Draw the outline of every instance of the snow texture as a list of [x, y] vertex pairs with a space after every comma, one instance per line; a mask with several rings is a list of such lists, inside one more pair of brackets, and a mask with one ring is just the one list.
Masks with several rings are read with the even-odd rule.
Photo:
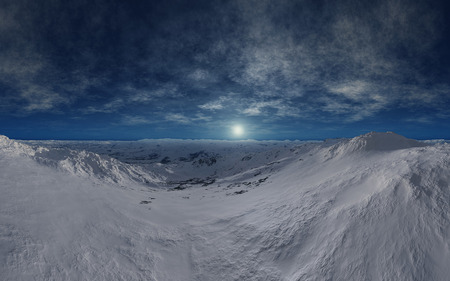
[[450, 275], [450, 145], [443, 141], [418, 142], [392, 133], [372, 133], [350, 139], [327, 140], [323, 142], [289, 142], [182, 140], [150, 140], [131, 142], [19, 141], [0, 136], [0, 280], [309, 280], [447, 280]]

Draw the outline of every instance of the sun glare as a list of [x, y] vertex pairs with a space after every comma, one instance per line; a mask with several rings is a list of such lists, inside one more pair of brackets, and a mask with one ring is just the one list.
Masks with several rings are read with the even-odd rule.
[[244, 133], [244, 128], [240, 125], [236, 125], [232, 128], [234, 136], [238, 137], [243, 135]]

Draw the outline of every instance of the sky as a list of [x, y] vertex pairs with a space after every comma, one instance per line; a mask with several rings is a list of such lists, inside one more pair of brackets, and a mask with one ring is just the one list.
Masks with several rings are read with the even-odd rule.
[[[450, 1], [409, 0], [367, 1], [275, 0], [184, 1], [90, 0], [65, 1], [59, 0], [0, 0], [0, 134], [19, 139], [101, 139], [128, 140], [148, 138], [218, 139], [316, 139], [357, 136], [372, 131], [391, 131], [416, 139], [450, 138]], [[235, 126], [240, 126], [238, 135]]]

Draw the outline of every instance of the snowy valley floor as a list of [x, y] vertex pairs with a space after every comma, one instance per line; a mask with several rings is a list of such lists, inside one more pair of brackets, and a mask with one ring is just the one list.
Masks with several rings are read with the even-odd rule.
[[450, 145], [446, 143], [425, 144], [391, 133], [370, 133], [359, 137], [321, 142], [200, 141], [154, 140], [122, 142], [15, 141], [0, 135], [0, 280], [302, 280], [448, 280], [450, 272]]

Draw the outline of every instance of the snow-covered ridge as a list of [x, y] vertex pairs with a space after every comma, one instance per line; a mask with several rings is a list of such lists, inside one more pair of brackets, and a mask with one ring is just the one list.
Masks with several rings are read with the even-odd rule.
[[237, 180], [243, 183], [258, 182], [269, 177], [275, 172], [280, 170], [289, 163], [303, 160], [296, 155], [308, 152], [317, 155], [321, 149], [325, 159], [347, 156], [357, 153], [370, 153], [380, 151], [390, 151], [424, 146], [428, 145], [390, 132], [385, 133], [371, 132], [364, 135], [349, 139], [328, 140], [323, 142], [275, 141], [224, 141], [202, 140], [145, 140], [133, 142], [107, 141], [92, 142], [64, 141], [26, 141], [18, 142], [2, 136], [0, 140], [1, 145], [16, 153], [28, 155], [41, 163], [84, 177], [92, 177], [107, 182], [125, 185], [129, 182], [144, 183], [151, 186], [176, 187], [184, 188], [197, 185], [222, 184], [234, 184]]
[[34, 154], [34, 150], [29, 146], [25, 144], [20, 143], [14, 140], [9, 139], [7, 136], [1, 135], [0, 136], [0, 151], [6, 152], [10, 154], [21, 155], [19, 154], [26, 155], [30, 155]]
[[78, 151], [67, 148], [48, 148], [40, 146], [32, 146], [12, 140], [5, 136], [0, 136], [0, 149], [10, 154], [17, 155], [27, 156], [35, 160], [39, 163], [85, 178], [91, 178], [102, 182], [118, 184], [124, 186], [131, 183], [138, 183], [150, 186], [163, 186], [164, 178], [149, 171], [145, 170], [140, 167], [127, 164], [110, 157], [101, 155], [84, 150]]
[[384, 133], [380, 132], [371, 132], [366, 134], [349, 139], [344, 139], [333, 145], [330, 149], [330, 155], [334, 157], [364, 152], [378, 152], [385, 151], [383, 152], [419, 147], [423, 147], [428, 145], [425, 143], [421, 142], [411, 139], [406, 138], [402, 136], [392, 132], [388, 132]]
[[269, 177], [275, 172], [292, 162], [298, 161], [297, 155], [308, 151], [313, 154], [322, 149], [326, 159], [363, 152], [388, 151], [425, 146], [426, 144], [406, 138], [391, 132], [383, 133], [372, 132], [367, 134], [350, 139], [328, 140], [324, 142], [270, 141], [225, 141], [203, 140], [144, 140], [133, 142], [107, 141], [91, 142], [67, 141], [24, 141], [20, 143], [3, 137], [8, 145], [31, 156], [39, 162], [85, 177], [90, 176], [104, 181], [124, 184], [129, 181], [154, 185], [185, 188], [190, 186], [201, 185], [208, 185], [212, 183], [232, 184], [238, 180], [243, 183], [258, 182]]
[[349, 150], [364, 150], [369, 151], [392, 150], [405, 149], [415, 147], [421, 147], [426, 145], [418, 141], [411, 139], [406, 138], [393, 132], [388, 132], [384, 133], [378, 132], [371, 132], [366, 134], [352, 138], [347, 145]]
[[43, 146], [49, 149], [73, 149], [79, 151], [86, 150], [102, 156], [113, 158], [117, 160], [159, 175], [164, 178], [169, 186], [176, 187], [182, 185], [183, 187], [207, 184], [212, 181], [227, 180], [235, 181], [238, 177], [242, 182], [255, 181], [265, 178], [265, 174], [276, 169], [280, 169], [294, 155], [297, 148], [305, 144], [305, 142], [295, 141], [231, 141], [209, 140], [180, 140], [166, 139], [164, 140], [147, 140], [130, 142], [124, 141], [94, 141], [90, 142], [68, 141], [27, 141], [23, 142], [34, 146]]

